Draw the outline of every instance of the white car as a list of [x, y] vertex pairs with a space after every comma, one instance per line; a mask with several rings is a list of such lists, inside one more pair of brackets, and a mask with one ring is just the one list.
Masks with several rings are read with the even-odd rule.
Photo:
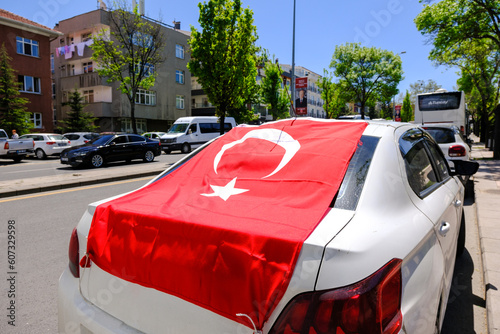
[[60, 134], [48, 133], [33, 133], [20, 136], [19, 139], [33, 139], [35, 144], [34, 148], [34, 152], [35, 156], [39, 159], [44, 159], [48, 156], [59, 155], [62, 151], [70, 146], [70, 140], [64, 137]]
[[[450, 169], [435, 141], [422, 129], [407, 123], [343, 121], [300, 118], [267, 123], [258, 127], [238, 127], [190, 154], [145, 186], [133, 192], [91, 204], [72, 233], [69, 248], [69, 265], [60, 277], [58, 299], [59, 332], [66, 333], [436, 333], [442, 325], [450, 289], [456, 256], [464, 250], [465, 231], [463, 209], [464, 187]], [[473, 174], [479, 166], [474, 162], [463, 162], [456, 169], [464, 174]]]
[[74, 132], [70, 133], [66, 133], [62, 135], [67, 138], [70, 142], [72, 147], [83, 145], [100, 136], [100, 134], [99, 133], [89, 132]]
[[435, 140], [438, 144], [449, 163], [451, 169], [454, 170], [454, 161], [459, 160], [470, 160], [470, 146], [466, 142], [460, 130], [456, 125], [444, 124], [426, 124], [422, 126]]

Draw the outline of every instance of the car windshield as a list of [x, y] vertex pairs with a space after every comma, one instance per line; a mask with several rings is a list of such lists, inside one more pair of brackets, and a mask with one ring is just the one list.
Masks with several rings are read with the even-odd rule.
[[438, 128], [424, 127], [424, 128], [434, 139], [438, 144], [444, 144], [451, 143], [455, 142], [455, 135], [454, 137], [455, 132], [453, 129], [447, 128]]
[[62, 135], [48, 135], [49, 140], [68, 140], [67, 138]]
[[104, 135], [99, 137], [98, 137], [89, 142], [88, 144], [94, 145], [98, 145], [97, 146], [106, 144], [110, 139], [114, 137], [114, 135]]
[[175, 123], [177, 124], [173, 124], [171, 128], [169, 129], [168, 133], [185, 133], [186, 130], [189, 124], [187, 123]]

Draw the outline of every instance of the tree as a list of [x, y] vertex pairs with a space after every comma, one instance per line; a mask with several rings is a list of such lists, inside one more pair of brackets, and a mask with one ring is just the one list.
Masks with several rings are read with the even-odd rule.
[[59, 129], [63, 132], [93, 132], [98, 128], [93, 123], [98, 119], [91, 114], [91, 113], [83, 111], [85, 106], [82, 102], [82, 97], [80, 93], [76, 89], [69, 95], [69, 102], [63, 103], [63, 106], [69, 106], [71, 111], [68, 114], [68, 119], [60, 121], [62, 124]]
[[103, 30], [95, 37], [92, 46], [93, 53], [92, 58], [98, 64], [97, 71], [100, 76], [107, 77], [107, 82], [119, 82], [119, 90], [127, 96], [131, 110], [131, 119], [133, 132], [137, 133], [135, 114], [136, 95], [139, 89], [147, 90], [154, 85], [158, 66], [163, 63], [164, 59], [162, 52], [165, 45], [165, 38], [159, 24], [150, 22], [140, 15], [136, 6], [131, 10], [125, 2], [117, 3], [117, 8], [109, 11], [110, 31]]
[[331, 74], [326, 70], [324, 70], [324, 74], [318, 83], [318, 85], [321, 90], [321, 97], [324, 102], [323, 108], [328, 116], [326, 117], [333, 119], [348, 113], [346, 106], [347, 101], [344, 95], [340, 85], [334, 82]]
[[282, 86], [282, 70], [273, 56], [273, 61], [267, 61], [264, 66], [265, 77], [263, 76], [261, 84], [261, 93], [263, 102], [268, 105], [270, 111], [273, 116], [273, 120], [287, 117], [289, 109], [289, 100], [287, 95]]
[[[254, 44], [257, 39], [256, 28], [253, 24], [253, 12], [248, 8], [242, 9], [240, 0], [211, 0], [206, 3], [199, 3], [200, 15], [199, 20], [201, 32], [191, 26], [191, 38], [189, 42], [191, 50], [191, 58], [188, 64], [188, 68], [202, 86], [207, 95], [209, 100], [216, 108], [215, 114], [220, 118], [220, 123], [224, 123], [225, 114], [232, 110], [241, 110], [242, 105], [253, 99], [252, 95], [256, 93], [256, 77], [257, 73], [256, 60], [258, 49]], [[224, 127], [220, 126], [221, 135], [224, 131]]]
[[401, 121], [404, 122], [409, 122], [414, 119], [413, 118], [413, 111], [412, 104], [410, 100], [410, 95], [407, 89], [406, 93], [401, 110]]
[[416, 99], [418, 94], [429, 93], [434, 92], [441, 88], [441, 85], [438, 85], [434, 80], [430, 79], [426, 82], [423, 80], [418, 80], [414, 83], [410, 84], [410, 99], [413, 105], [414, 104], [416, 103]]
[[27, 99], [19, 96], [20, 85], [15, 78], [14, 70], [10, 64], [12, 59], [8, 54], [5, 46], [2, 42], [2, 46], [0, 49], [0, 128], [3, 128], [9, 135], [14, 128], [19, 135], [29, 132], [29, 129], [33, 127], [33, 125], [30, 120], [30, 113], [26, 109], [26, 105], [30, 101]]
[[393, 97], [398, 92], [397, 85], [403, 78], [402, 64], [400, 56], [386, 50], [379, 49], [372, 47], [363, 47], [358, 43], [346, 43], [345, 45], [337, 46], [331, 61], [330, 68], [334, 69], [334, 73], [339, 79], [339, 83], [348, 96], [356, 102], [359, 102], [361, 107], [361, 116], [364, 120], [365, 112], [365, 107], [370, 100], [373, 100], [384, 94], [390, 93]]

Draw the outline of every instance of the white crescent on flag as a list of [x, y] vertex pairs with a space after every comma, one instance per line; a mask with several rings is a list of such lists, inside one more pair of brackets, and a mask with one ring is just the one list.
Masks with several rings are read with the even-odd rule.
[[[286, 151], [281, 161], [274, 171], [261, 178], [263, 179], [271, 176], [275, 174], [285, 167], [294, 156], [300, 148], [300, 143], [287, 133], [284, 131], [276, 129], [257, 129], [249, 132], [239, 140], [230, 143], [223, 146], [214, 159], [214, 170], [216, 174], [218, 165], [225, 151], [237, 145], [242, 143], [251, 138], [266, 140], [282, 147]], [[216, 196], [222, 198], [225, 202], [230, 196], [240, 194], [249, 190], [247, 189], [243, 189], [235, 188], [236, 177], [224, 187], [209, 185], [215, 193], [207, 194], [200, 194], [204, 196], [211, 197]]]

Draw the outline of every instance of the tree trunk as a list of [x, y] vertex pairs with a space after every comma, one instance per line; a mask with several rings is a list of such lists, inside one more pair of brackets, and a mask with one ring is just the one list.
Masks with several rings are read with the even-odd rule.
[[134, 134], [137, 134], [137, 129], [135, 115], [135, 103], [131, 102], [130, 101], [131, 113], [131, 117], [132, 129]]

